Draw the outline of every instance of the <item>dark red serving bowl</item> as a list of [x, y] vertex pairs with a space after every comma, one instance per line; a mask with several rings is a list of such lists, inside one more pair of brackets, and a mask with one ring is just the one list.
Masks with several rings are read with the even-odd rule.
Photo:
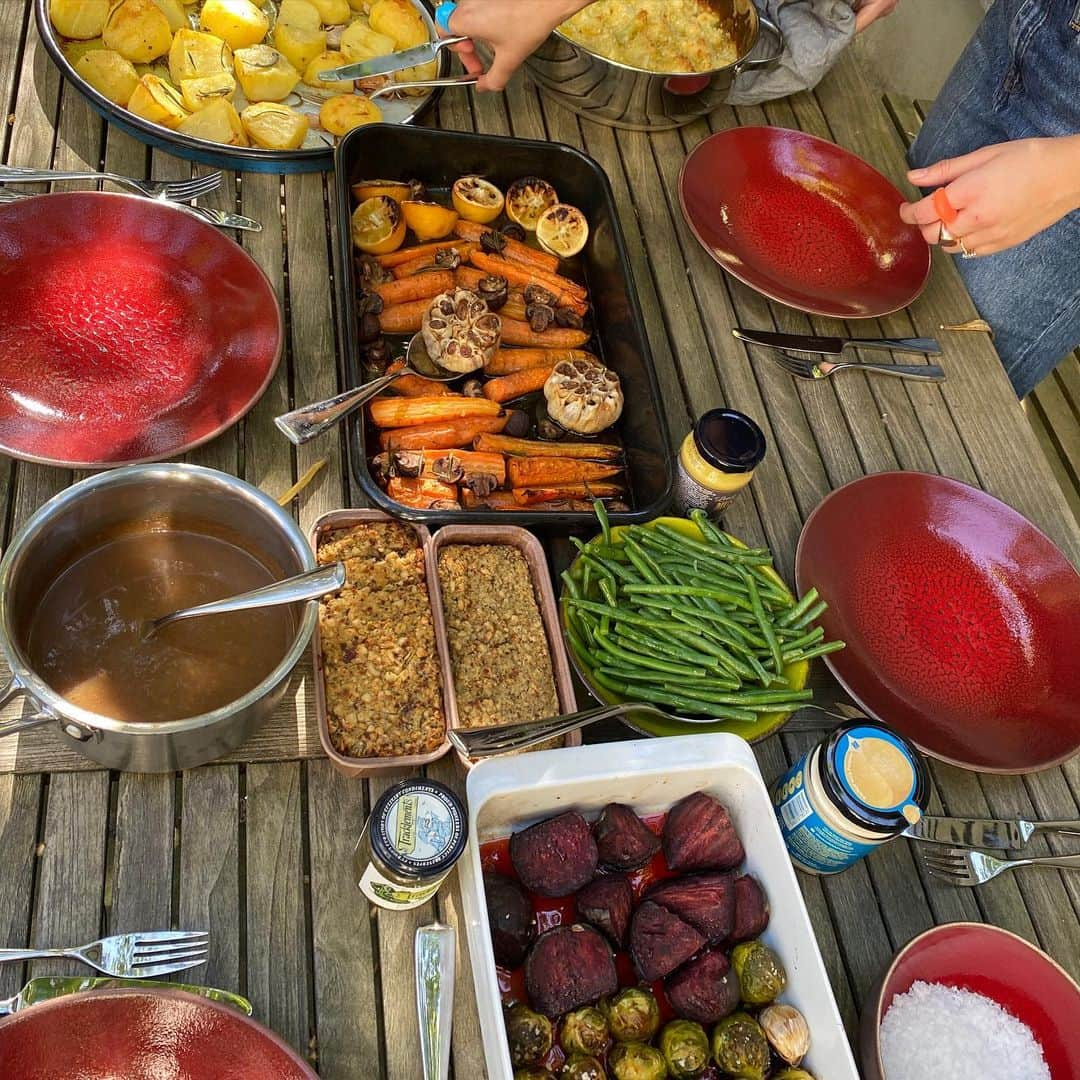
[[0, 1075], [7, 1080], [214, 1080], [317, 1080], [315, 1072], [278, 1036], [232, 1007], [179, 991], [122, 989], [85, 992], [36, 1005], [0, 1021]]
[[148, 198], [108, 193], [84, 192], [47, 195], [0, 206], [0, 452], [32, 461], [78, 468], [105, 467], [154, 461], [178, 455], [224, 432], [254, 405], [274, 374], [282, 350], [283, 328], [279, 305], [268, 279], [241, 247], [210, 225], [185, 212]]
[[799, 593], [815, 586], [830, 606], [821, 620], [827, 639], [841, 638], [848, 646], [825, 660], [848, 693], [873, 715], [914, 741], [926, 753], [961, 767], [988, 772], [1019, 773], [1048, 768], [1073, 756], [1080, 745], [1080, 575], [1056, 546], [1018, 512], [984, 492], [947, 477], [917, 473], [893, 472], [863, 477], [831, 493], [810, 516], [803, 529], [795, 559]]
[[679, 194], [684, 216], [701, 245], [727, 272], [770, 298], [806, 312], [840, 318], [880, 317], [908, 306], [922, 291], [930, 270], [930, 250], [917, 229], [900, 221], [898, 208], [905, 198], [890, 181], [854, 154], [833, 143], [799, 131], [773, 127], [739, 127], [719, 132], [703, 140], [688, 156], [680, 175]]
[[1027, 1026], [1041, 1046], [1053, 1080], [1076, 1080], [1080, 1075], [1080, 986], [1046, 954], [1014, 934], [993, 926], [975, 923], [954, 923], [938, 926], [914, 938], [899, 951], [865, 1003], [860, 1026], [860, 1055], [865, 1080], [887, 1080], [879, 1053], [880, 1023], [895, 997], [909, 990], [915, 981], [942, 984], [978, 993], [991, 999]]

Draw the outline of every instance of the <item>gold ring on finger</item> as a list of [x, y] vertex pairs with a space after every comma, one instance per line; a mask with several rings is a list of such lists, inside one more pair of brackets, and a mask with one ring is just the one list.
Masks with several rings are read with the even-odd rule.
[[965, 259], [970, 259], [976, 257], [977, 254], [975, 250], [971, 249], [969, 250], [965, 245], [962, 238], [957, 238], [961, 253], [961, 257]]
[[938, 244], [944, 246], [955, 245], [957, 239], [946, 227], [943, 221], [939, 223]]

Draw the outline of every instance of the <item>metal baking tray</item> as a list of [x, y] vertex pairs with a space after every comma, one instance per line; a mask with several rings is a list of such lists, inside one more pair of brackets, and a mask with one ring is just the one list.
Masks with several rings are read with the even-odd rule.
[[[487, 525], [448, 525], [435, 532], [429, 542], [434, 573], [438, 576], [438, 554], [443, 548], [463, 544], [512, 546], [523, 555], [529, 570], [535, 600], [545, 631], [559, 708], [563, 714], [578, 711], [568, 657], [562, 634], [557, 605], [544, 552], [537, 538], [526, 529], [508, 524]], [[449, 727], [461, 727], [453, 678], [452, 653], [446, 676]], [[575, 731], [563, 737], [562, 746], [575, 746], [581, 744], [581, 731]], [[460, 763], [468, 769], [475, 763], [457, 751]], [[450, 651], [444, 611], [439, 614]]]
[[[327, 142], [290, 151], [280, 151], [227, 146], [192, 137], [156, 124], [137, 116], [103, 96], [79, 75], [63, 51], [62, 40], [53, 27], [49, 15], [49, 0], [34, 0], [34, 13], [38, 32], [47, 52], [64, 76], [87, 100], [93, 109], [110, 123], [138, 140], [181, 157], [216, 167], [246, 172], [281, 174], [326, 171], [334, 166], [334, 147]], [[380, 99], [379, 104], [391, 126], [413, 123], [433, 102], [440, 92], [436, 89], [424, 95], [402, 99]], [[437, 37], [437, 31], [427, 5], [421, 0], [412, 0], [428, 28], [430, 39]], [[448, 52], [444, 49], [438, 56], [438, 77], [442, 78], [449, 74], [451, 60]]]
[[[340, 341], [346, 386], [363, 383], [357, 339], [356, 286], [350, 231], [351, 184], [374, 177], [423, 181], [431, 190], [448, 189], [459, 176], [481, 174], [503, 189], [527, 174], [551, 179], [563, 200], [579, 207], [590, 221], [590, 238], [579, 260], [593, 306], [596, 351], [623, 381], [625, 409], [613, 431], [626, 448], [631, 510], [610, 515], [617, 524], [647, 521], [658, 514], [669, 501], [672, 479], [668, 434], [646, 332], [612, 191], [604, 170], [592, 159], [567, 145], [496, 136], [387, 125], [370, 125], [345, 135], [335, 151], [335, 183], [338, 221], [336, 263]], [[364, 414], [358, 410], [348, 424], [351, 464], [358, 483], [373, 503], [397, 517], [429, 524], [500, 522], [524, 526], [580, 529], [596, 523], [591, 512], [456, 510], [414, 510], [392, 501], [370, 475]]]

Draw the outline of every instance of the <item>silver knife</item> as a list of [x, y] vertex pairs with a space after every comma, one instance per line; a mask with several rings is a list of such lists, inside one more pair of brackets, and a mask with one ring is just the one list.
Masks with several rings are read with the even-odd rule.
[[926, 816], [905, 830], [904, 835], [916, 839], [957, 846], [1003, 850], [1022, 848], [1036, 832], [1056, 832], [1080, 836], [1080, 821], [1058, 821], [1034, 822], [1021, 819], [1014, 820], [966, 819]]
[[936, 339], [924, 338], [844, 339], [840, 338], [788, 334], [775, 332], [735, 328], [731, 331], [736, 338], [759, 346], [828, 355], [840, 355], [848, 348], [859, 348], [938, 355], [942, 352]]
[[469, 40], [461, 35], [438, 38], [419, 46], [373, 58], [368, 60], [325, 71], [319, 73], [319, 78], [325, 81], [348, 81], [390, 73], [428, 63], [435, 59], [443, 48]]

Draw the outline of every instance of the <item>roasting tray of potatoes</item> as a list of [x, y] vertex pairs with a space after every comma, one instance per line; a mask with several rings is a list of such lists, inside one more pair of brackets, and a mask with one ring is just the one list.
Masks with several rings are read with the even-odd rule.
[[445, 52], [429, 64], [350, 83], [321, 80], [323, 71], [417, 46], [436, 37], [435, 25], [421, 0], [107, 0], [34, 0], [37, 27], [51, 57], [100, 114], [137, 138], [193, 160], [245, 171], [292, 172], [330, 169], [336, 141], [353, 128], [369, 123], [410, 123], [430, 104], [437, 91], [416, 84], [445, 76], [450, 61]]

